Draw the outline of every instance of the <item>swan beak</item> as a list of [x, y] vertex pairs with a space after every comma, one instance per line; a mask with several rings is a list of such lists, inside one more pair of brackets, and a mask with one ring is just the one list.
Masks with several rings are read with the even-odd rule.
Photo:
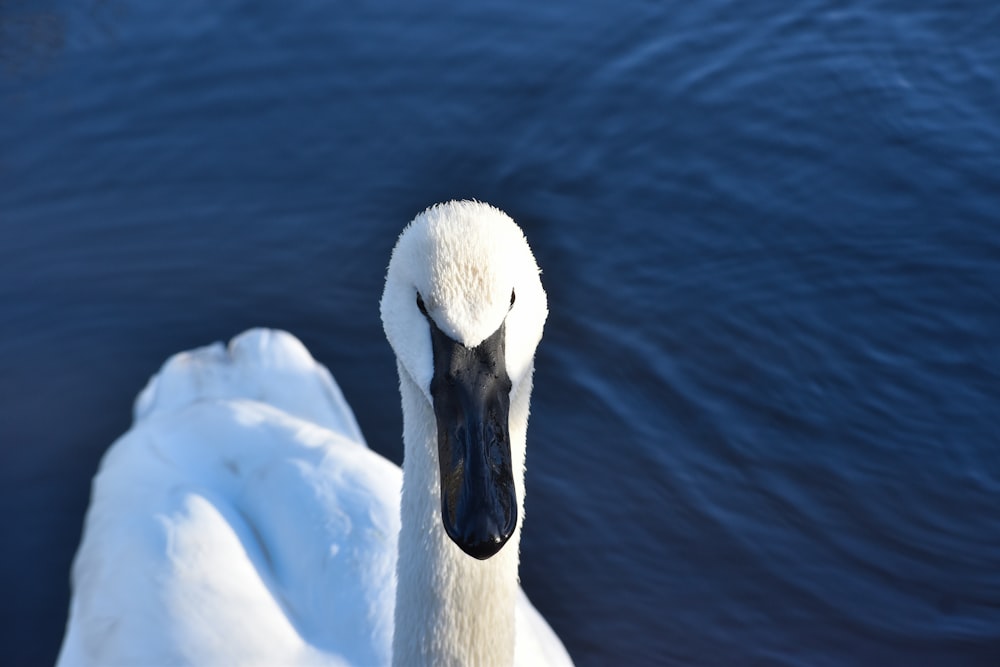
[[437, 426], [443, 523], [448, 536], [467, 554], [481, 560], [487, 559], [499, 552], [514, 531], [517, 520], [517, 505], [512, 469], [509, 433], [509, 413], [511, 382], [505, 367], [505, 324], [475, 348], [468, 348], [446, 336], [429, 317], [431, 327], [434, 363], [434, 375], [430, 386]]

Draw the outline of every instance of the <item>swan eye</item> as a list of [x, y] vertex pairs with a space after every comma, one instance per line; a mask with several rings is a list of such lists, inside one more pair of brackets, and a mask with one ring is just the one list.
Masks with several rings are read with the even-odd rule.
[[510, 304], [511, 308], [514, 305], [515, 301], [515, 292], [516, 291], [512, 290], [510, 300]]
[[416, 300], [416, 304], [421, 313], [425, 316], [429, 315], [428, 314], [425, 305], [420, 294], [417, 292]]

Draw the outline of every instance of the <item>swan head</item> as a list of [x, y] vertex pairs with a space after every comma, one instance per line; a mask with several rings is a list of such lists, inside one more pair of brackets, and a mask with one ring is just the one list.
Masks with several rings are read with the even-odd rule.
[[401, 373], [406, 373], [432, 407], [436, 420], [442, 520], [446, 533], [466, 553], [482, 560], [496, 554], [515, 530], [518, 507], [512, 473], [509, 430], [510, 398], [529, 382], [533, 358], [547, 315], [547, 301], [539, 276], [538, 266], [520, 228], [502, 211], [478, 201], [455, 201], [434, 206], [419, 214], [401, 233], [390, 260], [381, 305], [381, 314], [386, 335], [396, 355]]

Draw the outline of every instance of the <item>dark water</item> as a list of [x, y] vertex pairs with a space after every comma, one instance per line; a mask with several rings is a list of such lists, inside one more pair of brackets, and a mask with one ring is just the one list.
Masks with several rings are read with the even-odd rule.
[[374, 448], [400, 461], [395, 369], [376, 311], [383, 273], [396, 233], [415, 212], [441, 198], [476, 197], [498, 204], [522, 223], [542, 265], [552, 313], [536, 366], [522, 583], [581, 665], [1000, 665], [1000, 10], [989, 2], [768, 2], [475, 4], [288, 2], [0, 2], [0, 511], [2, 515], [0, 661], [14, 666], [52, 663], [66, 619], [69, 567], [99, 456], [129, 424], [131, 399], [168, 354], [262, 325], [291, 329], [336, 374]]

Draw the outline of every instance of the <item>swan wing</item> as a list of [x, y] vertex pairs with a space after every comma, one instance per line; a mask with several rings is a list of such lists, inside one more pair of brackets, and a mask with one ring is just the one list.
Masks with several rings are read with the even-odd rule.
[[366, 447], [353, 416], [331, 376], [289, 334], [256, 330], [235, 338], [228, 350], [218, 345], [173, 357], [137, 399], [135, 425], [108, 450], [95, 478], [81, 545], [74, 563], [70, 616], [59, 664], [150, 664], [263, 665], [286, 664], [386, 664], [390, 661], [401, 471]]
[[315, 423], [346, 438], [363, 444], [365, 441], [352, 411], [335, 380], [326, 368], [314, 360], [306, 348], [296, 337], [285, 331], [255, 328], [238, 335], [226, 347], [219, 343], [173, 355], [150, 381], [136, 399], [134, 413], [135, 423], [161, 412], [168, 412], [198, 401], [245, 398], [268, 404], [290, 414]]

